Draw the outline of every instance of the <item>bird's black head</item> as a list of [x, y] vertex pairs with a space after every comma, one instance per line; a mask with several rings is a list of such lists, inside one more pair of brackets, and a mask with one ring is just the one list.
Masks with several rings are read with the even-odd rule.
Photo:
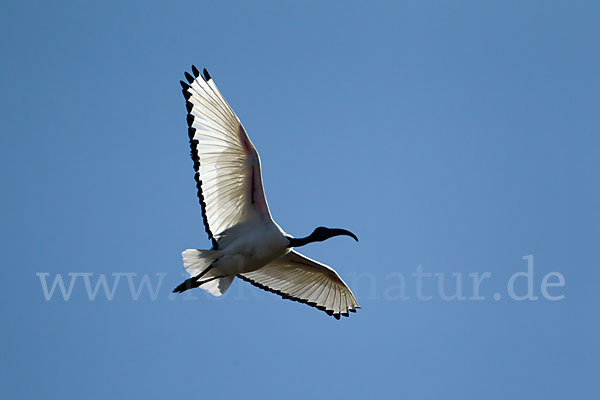
[[310, 243], [319, 241], [323, 241], [335, 236], [345, 235], [351, 237], [358, 242], [357, 236], [353, 233], [347, 230], [338, 228], [327, 228], [322, 226], [316, 228], [310, 235], [304, 238], [289, 238], [290, 243], [290, 247], [297, 247], [305, 245]]

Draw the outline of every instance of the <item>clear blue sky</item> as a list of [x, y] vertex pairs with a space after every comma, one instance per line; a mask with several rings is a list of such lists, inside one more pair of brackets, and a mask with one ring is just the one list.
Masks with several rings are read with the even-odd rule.
[[[109, 398], [280, 398], [531, 399], [590, 398], [597, 392], [599, 251], [600, 8], [596, 2], [362, 2], [130, 2], [33, 2], [6, 3], [0, 16], [2, 234], [2, 398], [104, 399]], [[180, 252], [187, 248], [209, 248], [196, 196], [187, 140], [184, 103], [178, 82], [191, 64], [207, 68], [243, 122], [261, 156], [266, 194], [275, 220], [289, 233], [302, 237], [318, 225], [346, 227], [359, 235], [360, 244], [343, 237], [306, 247], [304, 253], [334, 267], [352, 288], [363, 309], [339, 322], [312, 308], [287, 301], [237, 280], [224, 297], [215, 300], [197, 289], [192, 298], [169, 298], [170, 290], [185, 278]], [[114, 273], [124, 273], [110, 302], [102, 290], [91, 302], [80, 274], [67, 302], [58, 291], [46, 302], [39, 273], [46, 273], [49, 285], [59, 273], [69, 283], [68, 273], [87, 273], [93, 288], [102, 273], [112, 285]], [[424, 280], [422, 291], [433, 299], [418, 300], [415, 273], [420, 265], [423, 272], [444, 274], [449, 294], [455, 274], [461, 274], [465, 300], [444, 301], [437, 293], [436, 276]], [[534, 256], [533, 295], [539, 299], [518, 301], [509, 297], [507, 283], [513, 274], [527, 271], [526, 255]], [[559, 272], [565, 283], [547, 290], [563, 300], [547, 300], [540, 290], [545, 274]], [[145, 289], [134, 301], [127, 280], [138, 286], [145, 273], [155, 287], [162, 280], [154, 301]], [[480, 285], [482, 300], [471, 300], [471, 273], [492, 275]], [[526, 277], [517, 278], [514, 291], [522, 296], [527, 291]], [[405, 299], [400, 299], [400, 276], [405, 277]]]

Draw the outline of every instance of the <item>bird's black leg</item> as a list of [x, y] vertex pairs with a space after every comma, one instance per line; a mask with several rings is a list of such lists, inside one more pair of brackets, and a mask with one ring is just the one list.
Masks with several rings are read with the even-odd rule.
[[198, 276], [190, 278], [185, 281], [178, 286], [173, 290], [173, 293], [181, 293], [190, 289], [196, 288], [204, 284], [217, 279], [223, 278], [226, 276], [219, 276], [213, 277], [200, 281]]
[[214, 264], [217, 260], [215, 262], [211, 263], [208, 267], [199, 274], [195, 276], [188, 279], [182, 283], [173, 290], [174, 293], [180, 293], [185, 291], [191, 289], [198, 287], [204, 283], [211, 281], [220, 277], [211, 278], [207, 280], [200, 282], [199, 279], [206, 274], [213, 268]]
[[223, 278], [225, 276], [215, 276], [217, 277], [212, 277], [208, 279], [201, 281], [196, 282], [197, 286], [200, 286], [204, 284], [214, 280], [217, 279]]
[[213, 267], [214, 266], [214, 262], [213, 262], [203, 271], [198, 275], [193, 278], [200, 278], [210, 271]]

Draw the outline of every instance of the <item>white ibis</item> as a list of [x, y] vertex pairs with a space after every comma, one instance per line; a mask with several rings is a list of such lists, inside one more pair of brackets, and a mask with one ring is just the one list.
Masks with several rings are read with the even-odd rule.
[[318, 227], [305, 238], [294, 238], [284, 232], [272, 219], [263, 190], [259, 156], [237, 116], [221, 94], [205, 68], [202, 77], [196, 67], [192, 66], [193, 76], [186, 72], [185, 76], [188, 82], [181, 82], [188, 112], [187, 121], [198, 196], [200, 200], [205, 229], [213, 245], [211, 250], [188, 249], [182, 253], [184, 265], [191, 277], [174, 289], [176, 293], [199, 287], [218, 297], [226, 292], [236, 276], [260, 288], [277, 294], [284, 298], [300, 302], [317, 308], [338, 319], [360, 308], [350, 289], [332, 268], [308, 258], [292, 249], [339, 235], [347, 235], [358, 241], [357, 237], [349, 230]]

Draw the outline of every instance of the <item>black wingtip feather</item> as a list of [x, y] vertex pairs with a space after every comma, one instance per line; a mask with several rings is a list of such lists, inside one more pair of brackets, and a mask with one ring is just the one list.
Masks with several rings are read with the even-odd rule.
[[191, 87], [185, 82], [181, 80], [180, 79], [180, 84], [183, 90], [186, 91]]
[[190, 114], [188, 114], [186, 120], [187, 118], [187, 123], [189, 127], [191, 127], [193, 123], [194, 119], [194, 116]]
[[184, 74], [186, 79], [190, 85], [191, 84], [193, 83], [195, 79], [186, 71]]
[[191, 65], [193, 66], [191, 67], [193, 75], [197, 78], [198, 78], [200, 74], [198, 70], [195, 65]]
[[206, 68], [204, 68], [203, 71], [203, 76], [206, 81], [208, 81], [212, 79]]

